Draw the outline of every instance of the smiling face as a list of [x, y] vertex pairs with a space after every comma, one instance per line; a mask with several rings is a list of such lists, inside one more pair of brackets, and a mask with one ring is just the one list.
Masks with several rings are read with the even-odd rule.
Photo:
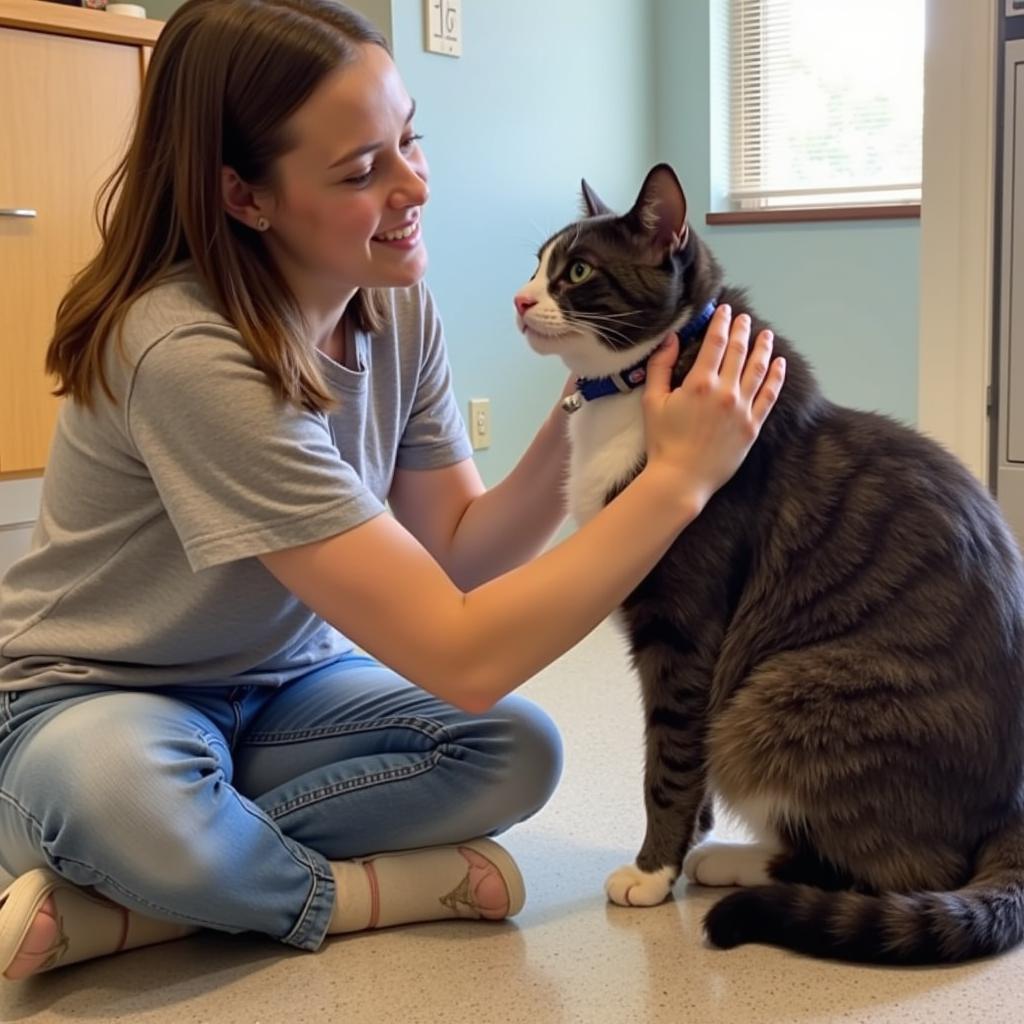
[[329, 284], [334, 289], [406, 287], [418, 282], [425, 272], [428, 257], [421, 236], [420, 211], [428, 196], [427, 166], [411, 122], [415, 108], [388, 53], [380, 46], [363, 44], [355, 61], [327, 75], [306, 101], [288, 120], [286, 131], [293, 146], [276, 161], [274, 187], [256, 195], [271, 226], [265, 237], [269, 251], [287, 277]]
[[682, 257], [686, 231], [685, 199], [672, 170], [657, 167], [648, 177], [632, 210], [621, 218], [609, 212], [584, 183], [584, 200], [590, 216], [563, 229], [542, 246], [533, 278], [516, 294], [517, 323], [536, 352], [558, 355], [575, 374], [586, 377], [608, 376], [636, 363], [656, 347], [667, 332], [680, 326], [691, 314], [685, 295], [687, 262]]

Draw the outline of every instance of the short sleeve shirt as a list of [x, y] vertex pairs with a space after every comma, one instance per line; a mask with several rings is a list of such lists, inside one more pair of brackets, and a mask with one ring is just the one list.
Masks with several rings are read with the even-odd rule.
[[459, 462], [472, 454], [454, 397], [441, 324], [427, 287], [392, 290], [388, 323], [378, 334], [355, 334], [356, 370], [317, 354], [338, 407], [327, 415], [302, 409], [278, 397], [231, 324], [219, 314], [188, 267], [135, 301], [124, 320], [122, 355], [108, 343], [105, 364], [115, 402], [99, 395], [92, 410], [67, 399], [61, 409], [43, 486], [41, 509], [29, 552], [12, 566], [0, 584], [0, 691], [71, 682], [129, 686], [278, 684], [352, 648], [349, 641], [300, 602], [265, 569], [257, 555], [341, 534], [383, 512], [395, 468], [430, 469]]

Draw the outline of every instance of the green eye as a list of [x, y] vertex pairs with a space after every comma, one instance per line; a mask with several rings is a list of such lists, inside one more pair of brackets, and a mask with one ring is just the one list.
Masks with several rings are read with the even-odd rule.
[[569, 279], [572, 284], [581, 284], [590, 278], [594, 272], [593, 268], [587, 263], [581, 260], [576, 260], [570, 265], [568, 275]]

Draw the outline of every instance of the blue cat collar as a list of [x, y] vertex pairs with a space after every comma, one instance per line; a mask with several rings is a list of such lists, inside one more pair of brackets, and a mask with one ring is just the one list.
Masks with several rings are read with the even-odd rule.
[[[594, 378], [578, 378], [576, 382], [576, 392], [566, 397], [561, 404], [564, 411], [571, 414], [582, 407], [583, 402], [615, 394], [627, 394], [646, 381], [648, 356], [644, 360], [608, 377]], [[706, 329], [717, 307], [717, 300], [710, 300], [698, 316], [687, 322], [677, 333], [681, 346], [694, 339]]]
[[710, 322], [718, 305], [717, 300], [711, 299], [698, 316], [694, 318], [682, 327], [677, 333], [681, 346], [693, 340], [706, 329]]

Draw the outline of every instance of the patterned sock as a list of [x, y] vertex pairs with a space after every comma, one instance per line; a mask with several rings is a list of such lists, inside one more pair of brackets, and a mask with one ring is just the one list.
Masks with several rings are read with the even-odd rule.
[[336, 886], [336, 900], [328, 933], [335, 934], [408, 923], [454, 918], [499, 919], [517, 914], [525, 902], [525, 889], [521, 875], [512, 857], [498, 844], [488, 839], [475, 839], [463, 844], [430, 848], [330, 863]]

